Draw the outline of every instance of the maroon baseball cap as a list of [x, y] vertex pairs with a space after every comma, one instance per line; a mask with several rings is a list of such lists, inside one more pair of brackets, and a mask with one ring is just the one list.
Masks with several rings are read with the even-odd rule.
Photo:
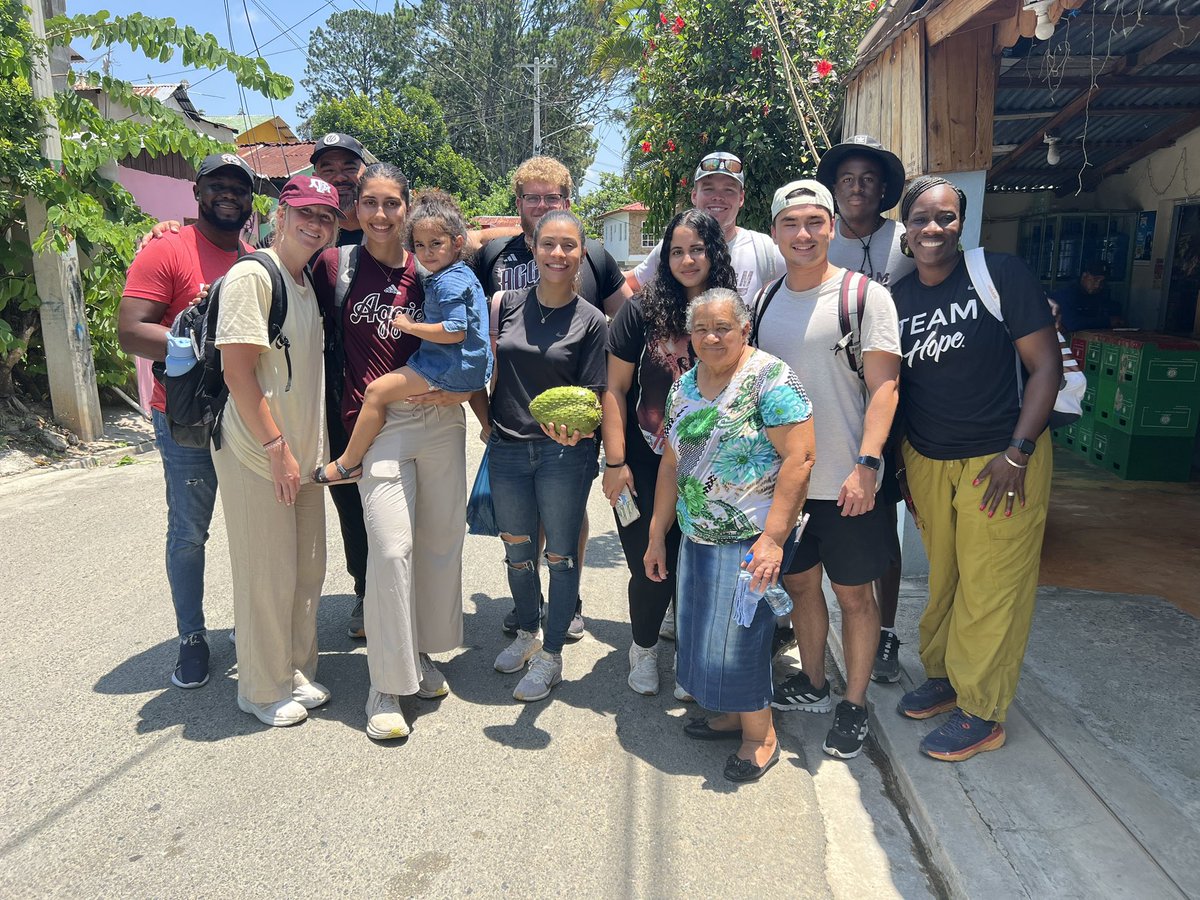
[[337, 189], [322, 179], [309, 175], [298, 175], [291, 178], [284, 186], [278, 198], [279, 203], [294, 207], [321, 205], [329, 207], [341, 218], [347, 218], [339, 206], [339, 198]]

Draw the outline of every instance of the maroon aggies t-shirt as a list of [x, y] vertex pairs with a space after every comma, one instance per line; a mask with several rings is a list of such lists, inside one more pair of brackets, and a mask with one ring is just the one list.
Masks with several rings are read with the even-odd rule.
[[[403, 266], [390, 269], [374, 260], [365, 245], [361, 249], [355, 279], [345, 300], [341, 319], [345, 364], [345, 377], [341, 413], [347, 432], [351, 431], [360, 408], [367, 385], [377, 377], [402, 367], [420, 344], [419, 338], [404, 334], [390, 324], [397, 311], [403, 310], [417, 322], [423, 319], [423, 290], [416, 272], [414, 257], [410, 253]], [[314, 268], [314, 282], [323, 313], [328, 316], [332, 308], [337, 272], [338, 250], [334, 248], [322, 252]]]

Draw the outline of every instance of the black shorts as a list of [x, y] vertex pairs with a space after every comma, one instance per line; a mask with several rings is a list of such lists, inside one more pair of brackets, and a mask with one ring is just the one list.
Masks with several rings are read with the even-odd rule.
[[855, 586], [872, 582], [884, 574], [894, 558], [898, 558], [899, 545], [894, 518], [878, 503], [869, 513], [853, 517], [841, 515], [841, 510], [833, 500], [808, 500], [803, 509], [811, 517], [785, 575], [807, 571], [820, 563], [833, 584]]

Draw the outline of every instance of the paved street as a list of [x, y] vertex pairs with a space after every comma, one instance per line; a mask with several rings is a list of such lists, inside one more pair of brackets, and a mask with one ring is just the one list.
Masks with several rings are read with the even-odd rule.
[[[125, 466], [0, 480], [0, 546], [4, 561], [0, 613], [0, 679], [8, 701], [0, 709], [0, 757], [4, 758], [0, 820], [0, 893], [7, 897], [50, 895], [139, 897], [384, 895], [388, 896], [773, 897], [922, 897], [934, 895], [901, 816], [884, 792], [881, 772], [866, 754], [848, 763], [828, 759], [819, 748], [831, 717], [778, 713], [784, 757], [762, 782], [734, 789], [720, 774], [729, 746], [689, 742], [680, 731], [690, 710], [670, 697], [670, 656], [662, 658], [664, 692], [650, 699], [627, 689], [625, 565], [606, 504], [595, 489], [591, 509], [592, 533], [583, 590], [590, 634], [565, 650], [565, 682], [544, 702], [523, 706], [510, 698], [517, 676], [501, 676], [490, 665], [505, 641], [498, 626], [510, 603], [497, 541], [468, 536], [464, 577], [466, 646], [438, 660], [453, 693], [440, 702], [404, 701], [414, 732], [407, 741], [375, 744], [364, 734], [367, 670], [364, 644], [345, 635], [351, 600], [332, 504], [328, 505], [329, 569], [320, 616], [320, 680], [333, 691], [333, 701], [295, 729], [268, 729], [237, 709], [228, 556], [219, 507], [210, 541], [207, 611], [214, 673], [208, 686], [188, 693], [168, 686], [176, 644], [162, 561], [165, 514], [160, 463], [151, 454]], [[472, 440], [468, 466], [473, 475], [479, 451]]]

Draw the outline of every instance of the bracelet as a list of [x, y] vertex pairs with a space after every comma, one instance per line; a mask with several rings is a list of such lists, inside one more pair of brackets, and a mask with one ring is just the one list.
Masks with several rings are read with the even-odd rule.
[[277, 437], [267, 442], [262, 445], [265, 450], [269, 450], [277, 446], [284, 444], [286, 442], [281, 432]]
[[1028, 464], [1023, 465], [1013, 461], [1007, 456], [1007, 452], [1005, 450], [1001, 455], [1006, 462], [1011, 466], [1015, 468], [1022, 469], [1028, 469]]
[[623, 467], [627, 464], [624, 462], [614, 464], [608, 463], [606, 460], [605, 465], [605, 469], [618, 469]]

